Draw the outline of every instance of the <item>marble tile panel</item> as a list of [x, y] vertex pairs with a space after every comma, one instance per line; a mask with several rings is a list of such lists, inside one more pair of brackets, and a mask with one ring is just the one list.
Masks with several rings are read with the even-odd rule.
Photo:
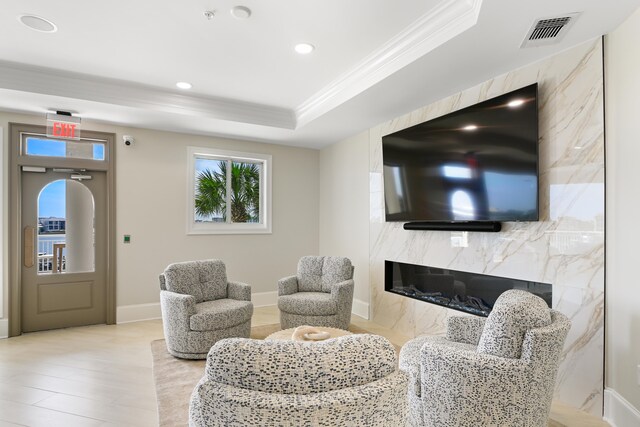
[[[539, 62], [503, 75], [370, 129], [370, 255], [372, 320], [408, 336], [443, 333], [447, 316], [459, 314], [448, 309], [384, 292], [384, 260], [390, 260], [549, 283], [554, 286], [553, 305], [572, 319], [573, 325], [565, 346], [555, 394], [556, 399], [594, 414], [601, 415], [603, 394], [604, 217], [604, 141], [602, 43], [597, 39]], [[539, 222], [503, 223], [503, 232], [487, 233], [403, 230], [402, 223], [384, 222], [383, 171], [381, 140], [382, 136], [535, 82], [539, 82]]]

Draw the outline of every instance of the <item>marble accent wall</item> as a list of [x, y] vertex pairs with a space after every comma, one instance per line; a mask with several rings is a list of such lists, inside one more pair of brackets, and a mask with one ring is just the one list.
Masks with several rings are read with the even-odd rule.
[[[458, 312], [412, 299], [384, 292], [384, 259], [407, 262], [553, 284], [553, 307], [571, 317], [572, 326], [565, 345], [555, 393], [555, 399], [601, 416], [603, 399], [604, 301], [604, 135], [602, 43], [598, 40], [584, 44], [542, 61], [503, 75], [376, 127], [370, 131], [370, 260], [372, 318], [375, 322], [410, 336], [444, 333], [445, 318]], [[403, 223], [384, 222], [381, 140], [382, 136], [536, 82], [539, 84], [540, 221], [523, 223], [506, 222], [501, 233], [422, 231], [402, 230]]]

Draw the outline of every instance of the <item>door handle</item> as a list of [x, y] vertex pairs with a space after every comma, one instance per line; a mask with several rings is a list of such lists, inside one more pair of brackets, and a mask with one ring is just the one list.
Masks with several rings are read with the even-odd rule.
[[35, 263], [34, 259], [35, 233], [35, 228], [32, 226], [26, 226], [24, 229], [24, 237], [23, 241], [24, 253], [24, 265], [27, 269], [33, 267]]

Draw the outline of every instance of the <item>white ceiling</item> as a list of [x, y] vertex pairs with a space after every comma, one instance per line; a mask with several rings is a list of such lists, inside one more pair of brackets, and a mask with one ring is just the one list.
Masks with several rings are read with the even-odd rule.
[[[113, 0], [108, 2], [25, 0], [4, 3], [0, 15], [0, 109], [41, 114], [50, 109], [72, 110], [87, 119], [173, 131], [222, 136], [318, 148], [343, 139], [368, 128], [498, 75], [612, 31], [640, 5], [640, 0], [540, 0], [534, 1], [492, 0], [329, 0], [227, 1]], [[545, 47], [522, 49], [518, 48], [534, 20], [572, 12], [583, 12], [561, 43]], [[57, 33], [40, 33], [24, 27], [16, 18], [25, 13], [38, 15], [53, 21], [58, 27]], [[236, 20], [229, 10], [240, 3], [252, 9], [252, 16], [246, 20]], [[301, 40], [317, 46], [311, 55], [299, 56], [292, 47]], [[194, 85], [188, 92], [175, 88], [176, 81], [188, 81]], [[216, 17], [207, 21], [202, 12], [215, 9]]]

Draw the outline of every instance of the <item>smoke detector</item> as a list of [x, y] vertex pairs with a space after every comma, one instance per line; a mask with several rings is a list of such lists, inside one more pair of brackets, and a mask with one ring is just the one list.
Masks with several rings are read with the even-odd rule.
[[563, 38], [579, 16], [581, 12], [564, 14], [560, 16], [537, 19], [530, 28], [520, 48], [544, 46], [559, 43]]

